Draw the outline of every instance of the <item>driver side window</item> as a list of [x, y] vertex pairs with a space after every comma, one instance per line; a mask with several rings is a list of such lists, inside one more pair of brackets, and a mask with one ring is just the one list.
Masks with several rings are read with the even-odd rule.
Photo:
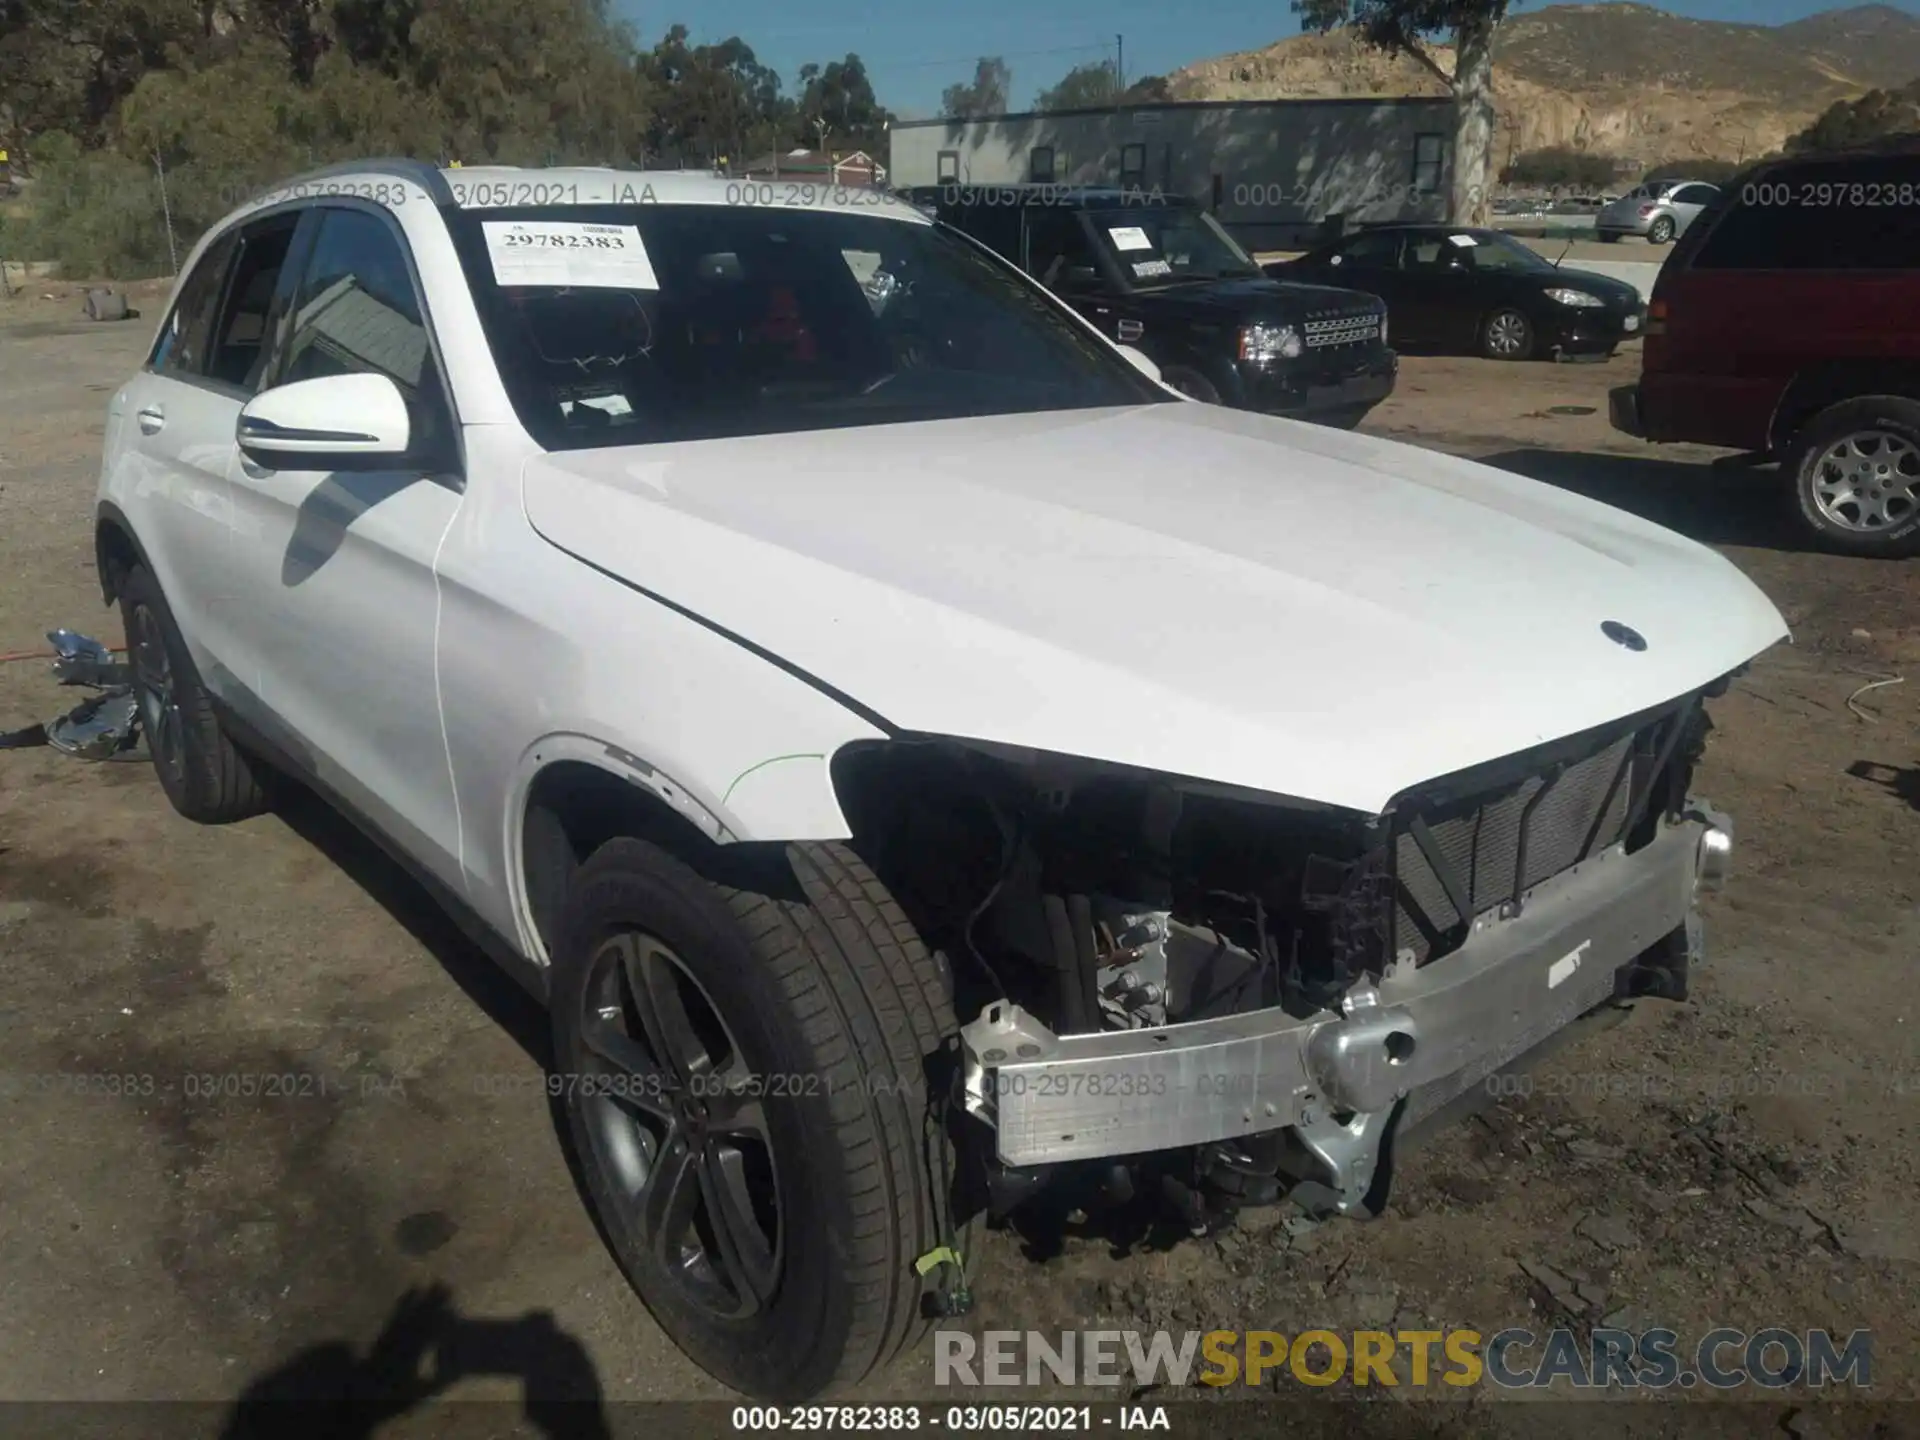
[[424, 318], [399, 237], [383, 217], [361, 209], [328, 208], [318, 214], [318, 231], [294, 298], [286, 355], [278, 382], [283, 384], [333, 375], [375, 373], [391, 378], [405, 396], [415, 433], [428, 453], [443, 451], [451, 441], [451, 422]]
[[1094, 251], [1077, 212], [1033, 207], [1028, 214], [1028, 272], [1049, 289], [1060, 295], [1085, 294], [1101, 289], [1101, 279]]

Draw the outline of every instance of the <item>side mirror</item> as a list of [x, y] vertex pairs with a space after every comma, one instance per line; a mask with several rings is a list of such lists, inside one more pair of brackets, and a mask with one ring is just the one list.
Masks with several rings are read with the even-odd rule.
[[242, 453], [261, 466], [276, 470], [375, 471], [403, 468], [410, 459], [413, 436], [406, 401], [396, 383], [385, 375], [360, 373], [324, 377], [282, 385], [258, 394], [241, 409], [235, 438]]
[[1151, 380], [1158, 382], [1162, 380], [1160, 368], [1150, 357], [1132, 345], [1120, 344], [1118, 348], [1132, 365]]

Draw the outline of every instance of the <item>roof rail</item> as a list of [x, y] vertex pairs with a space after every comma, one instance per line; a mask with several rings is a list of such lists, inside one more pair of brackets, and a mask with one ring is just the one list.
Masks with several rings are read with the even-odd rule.
[[454, 203], [453, 194], [440, 168], [427, 161], [404, 157], [380, 157], [334, 163], [300, 174], [270, 187], [279, 190], [349, 174], [379, 173], [414, 182], [422, 187], [436, 204], [449, 205]]

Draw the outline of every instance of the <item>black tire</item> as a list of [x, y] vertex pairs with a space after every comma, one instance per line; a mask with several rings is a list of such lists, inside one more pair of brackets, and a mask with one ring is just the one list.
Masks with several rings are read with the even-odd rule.
[[1162, 370], [1162, 382], [1196, 400], [1212, 404], [1221, 404], [1219, 390], [1204, 374], [1190, 367], [1172, 366]]
[[1669, 216], [1657, 216], [1650, 225], [1647, 237], [1650, 244], [1663, 245], [1672, 241], [1676, 232], [1675, 221]]
[[1601, 243], [1617, 243], [1621, 237], [1620, 232], [1603, 231], [1599, 231], [1596, 236]]
[[1522, 311], [1513, 307], [1504, 307], [1489, 314], [1482, 323], [1479, 336], [1480, 353], [1487, 358], [1505, 361], [1525, 361], [1532, 358], [1536, 342], [1534, 328], [1529, 317]]
[[1861, 556], [1898, 557], [1920, 554], [1920, 401], [1897, 396], [1873, 396], [1844, 401], [1817, 414], [1797, 436], [1783, 469], [1792, 479], [1801, 520], [1828, 549]]
[[262, 813], [268, 806], [257, 765], [225, 733], [155, 578], [141, 565], [128, 570], [118, 587], [128, 655], [140, 699], [142, 727], [160, 784], [174, 809], [187, 818], [203, 824], [227, 824]]
[[[964, 1256], [971, 1232], [949, 1216], [957, 1166], [937, 1097], [946, 1092], [958, 1031], [945, 970], [871, 871], [843, 844], [798, 844], [767, 857], [766, 875], [721, 884], [645, 840], [613, 839], [575, 873], [560, 921], [551, 1000], [557, 1070], [577, 1080], [561, 1089], [571, 1142], [595, 1218], [628, 1279], [666, 1333], [709, 1374], [759, 1400], [794, 1403], [855, 1383], [920, 1339], [927, 1324], [915, 1261], [952, 1237]], [[687, 1053], [672, 1024], [673, 1003], [635, 1004], [630, 976], [638, 972], [649, 995], [678, 997], [711, 1078], [703, 1085], [660, 1077], [648, 1106], [599, 1093], [619, 1071], [602, 1057], [624, 1041], [641, 1077], [655, 1056]], [[653, 1188], [675, 1173], [698, 1175], [671, 1245], [643, 1212], [672, 1193]], [[748, 1072], [762, 1081], [743, 1103], [727, 1092]], [[723, 1245], [713, 1216], [736, 1216]], [[693, 1239], [700, 1258], [689, 1264], [684, 1239]]]

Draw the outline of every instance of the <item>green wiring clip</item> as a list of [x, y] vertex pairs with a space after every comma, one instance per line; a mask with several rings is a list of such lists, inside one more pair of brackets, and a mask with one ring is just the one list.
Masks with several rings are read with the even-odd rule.
[[951, 1266], [956, 1273], [957, 1279], [950, 1287], [934, 1298], [937, 1312], [950, 1317], [967, 1313], [972, 1307], [972, 1297], [966, 1281], [964, 1258], [953, 1246], [942, 1245], [925, 1253], [915, 1261], [914, 1268], [917, 1274], [924, 1277], [943, 1265]]
[[925, 1253], [916, 1260], [914, 1267], [917, 1274], [924, 1277], [943, 1264], [950, 1264], [959, 1272], [963, 1280], [965, 1273], [964, 1262], [960, 1253], [950, 1246], [942, 1245]]

